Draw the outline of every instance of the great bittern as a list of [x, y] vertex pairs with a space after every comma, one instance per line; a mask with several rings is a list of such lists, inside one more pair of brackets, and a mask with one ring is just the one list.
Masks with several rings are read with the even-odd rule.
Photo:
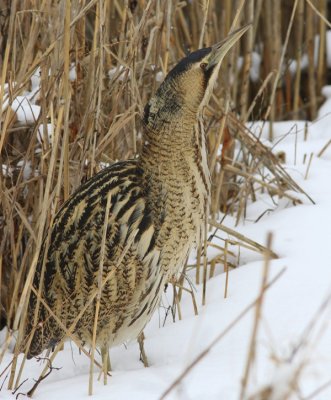
[[224, 56], [250, 26], [246, 26], [229, 35], [226, 39], [212, 47], [200, 49], [183, 59], [172, 69], [145, 108], [143, 117], [144, 133], [144, 145], [140, 159], [118, 162], [103, 170], [81, 186], [60, 209], [49, 232], [44, 241], [37, 266], [29, 302], [23, 344], [29, 343], [28, 358], [38, 355], [45, 349], [53, 347], [66, 336], [65, 327], [83, 343], [91, 344], [95, 318], [97, 293], [101, 291], [100, 304], [97, 322], [96, 344], [102, 349], [138, 337], [158, 306], [164, 285], [181, 270], [192, 247], [199, 243], [203, 233], [205, 215], [208, 205], [210, 181], [204, 135], [199, 119], [203, 105], [207, 102]]

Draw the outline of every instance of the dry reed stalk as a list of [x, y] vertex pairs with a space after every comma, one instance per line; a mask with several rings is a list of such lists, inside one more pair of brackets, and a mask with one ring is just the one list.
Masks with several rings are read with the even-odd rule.
[[181, 320], [182, 320], [182, 315], [180, 303], [179, 296], [177, 292], [176, 286], [173, 282], [172, 286], [173, 288], [173, 305], [175, 309], [178, 313], [178, 319]]
[[[106, 244], [107, 227], [108, 225], [109, 213], [111, 202], [111, 195], [107, 194], [107, 200], [102, 235], [100, 251], [100, 261], [98, 275], [98, 279], [97, 283], [98, 291], [96, 297], [96, 303], [94, 323], [93, 327], [92, 336], [91, 356], [89, 376], [88, 394], [91, 395], [93, 394], [93, 381], [94, 363], [96, 343], [97, 333], [97, 327], [99, 315], [101, 297], [102, 295], [102, 282], [104, 261]], [[104, 382], [106, 385], [107, 373], [107, 358], [103, 359]]]
[[[208, 241], [207, 243], [209, 247], [212, 247], [218, 250], [222, 253], [226, 252], [225, 251], [225, 247], [220, 246], [212, 242]], [[228, 249], [227, 250], [227, 254], [232, 256], [233, 258], [235, 255], [235, 253], [234, 253]], [[212, 235], [216, 237], [216, 234]]]
[[225, 279], [224, 297], [225, 298], [227, 298], [228, 286], [229, 273], [229, 269], [227, 260], [228, 250], [228, 240], [225, 240], [224, 260], [224, 268], [226, 276]]
[[306, 396], [304, 400], [310, 400], [315, 399], [318, 395], [331, 386], [331, 379], [329, 380], [320, 386], [312, 392], [307, 396]]
[[[114, 274], [116, 271], [116, 265], [105, 277], [102, 281], [100, 287], [98, 287], [91, 293], [89, 298], [79, 313], [74, 320], [68, 329], [49, 307], [46, 302], [42, 299], [40, 294], [32, 286], [31, 288], [34, 292], [38, 298], [38, 299], [45, 307], [50, 314], [64, 331], [66, 336], [58, 343], [55, 352], [52, 354], [51, 361], [55, 358], [55, 356], [60, 349], [66, 338], [66, 337], [70, 337], [78, 346], [83, 352], [86, 355], [91, 359], [92, 359], [90, 355], [84, 348], [80, 346], [79, 341], [75, 339], [73, 332], [78, 322], [87, 309], [92, 303], [97, 296], [100, 290], [102, 290], [105, 285]], [[118, 260], [118, 265], [121, 263], [128, 251], [138, 231], [134, 231], [129, 239], [127, 244]], [[17, 388], [19, 381], [23, 368], [26, 357], [26, 351], [25, 353], [18, 376], [16, 383], [15, 388]], [[45, 375], [47, 368], [41, 373], [39, 380]], [[93, 360], [102, 371], [103, 366]], [[12, 368], [12, 373], [15, 373], [15, 368]], [[16, 361], [17, 357], [13, 360]]]
[[177, 295], [179, 303], [178, 303], [180, 306], [180, 302], [182, 297], [182, 292], [184, 291], [190, 294], [191, 296], [194, 313], [196, 315], [198, 315], [198, 310], [197, 303], [195, 297], [194, 290], [193, 292], [192, 286], [189, 290], [187, 287], [183, 286], [183, 283], [175, 282], [174, 285], [179, 288], [178, 294]]
[[217, 260], [214, 259], [210, 260], [210, 266], [209, 275], [209, 279], [210, 279], [214, 276], [216, 265], [216, 261]]
[[[247, 111], [249, 94], [250, 80], [250, 70], [252, 66], [252, 54], [254, 42], [254, 29], [249, 29], [243, 40], [245, 48], [244, 49], [244, 54], [241, 91], [240, 92], [241, 96], [239, 107], [240, 105], [240, 115], [245, 116]], [[246, 20], [250, 21], [254, 21], [254, 0], [248, 0], [245, 5], [245, 14]], [[257, 20], [254, 23], [255, 27], [257, 24]]]
[[227, 115], [229, 108], [229, 103], [228, 98], [225, 103], [224, 109], [224, 113], [221, 120], [220, 125], [216, 139], [215, 143], [213, 145], [214, 149], [210, 157], [210, 162], [209, 167], [211, 174], [214, 172], [215, 167], [219, 150], [220, 144], [225, 142], [224, 141], [223, 139], [224, 135], [224, 130], [226, 126]]
[[[261, 142], [258, 138], [255, 137], [249, 129], [238, 120], [238, 118], [231, 113], [229, 113], [229, 125], [232, 125], [236, 132], [235, 138], [239, 140], [252, 156], [252, 161], [256, 166], [261, 163], [273, 174], [276, 179], [278, 187], [286, 189], [293, 190], [302, 193], [314, 204], [313, 199], [306, 193], [303, 190], [286, 172], [275, 155], [265, 146]], [[250, 166], [250, 172], [255, 169]]]
[[259, 253], [265, 254], [267, 251], [271, 258], [276, 259], [278, 258], [277, 254], [272, 251], [266, 247], [250, 239], [234, 230], [223, 225], [213, 220], [209, 220], [209, 224], [214, 227], [236, 238], [241, 242], [244, 244], [246, 243], [247, 244], [252, 248], [256, 249]]
[[70, 62], [70, 36], [71, 4], [71, 0], [67, 0], [65, 4], [63, 47], [64, 57], [63, 80], [63, 97], [65, 100], [64, 123], [64, 133], [63, 138], [64, 156], [63, 175], [64, 197], [64, 201], [68, 200], [69, 194], [69, 119], [70, 105], [71, 99], [69, 74]]
[[14, 23], [17, 5], [17, 0], [13, 0], [11, 4], [9, 23], [8, 30], [8, 35], [6, 45], [5, 52], [3, 60], [1, 67], [0, 98], [0, 130], [1, 134], [0, 141], [0, 155], [5, 140], [6, 132], [6, 124], [2, 124], [2, 120], [4, 93], [3, 89], [6, 82], [6, 77], [8, 73], [9, 67], [9, 59], [14, 32]]
[[318, 151], [317, 157], [321, 157], [331, 144], [331, 138], [322, 148], [319, 152]]
[[[200, 353], [194, 359], [184, 370], [176, 379], [166, 390], [161, 396], [159, 400], [164, 400], [180, 383], [200, 361], [206, 357], [213, 347], [223, 339], [240, 321], [249, 311], [255, 307], [260, 300], [261, 296], [261, 292], [260, 294], [253, 302], [248, 305], [228, 324], [226, 328], [222, 330], [210, 344]], [[283, 269], [274, 276], [263, 288], [263, 293], [264, 293], [279, 280], [286, 270], [284, 267]]]
[[248, 354], [242, 382], [240, 397], [241, 400], [245, 398], [246, 391], [249, 380], [250, 375], [250, 371], [255, 359], [256, 353], [256, 345], [258, 332], [261, 321], [262, 315], [262, 306], [264, 299], [265, 292], [265, 288], [267, 284], [269, 272], [269, 264], [272, 252], [271, 250], [272, 240], [272, 235], [270, 232], [267, 237], [266, 250], [264, 256], [264, 262], [261, 282], [260, 293], [255, 309], [255, 314], [253, 327], [250, 341]]
[[[279, 33], [277, 46], [270, 46], [264, 21], [266, 2], [237, 0], [220, 2], [212, 0], [203, 2], [207, 7], [201, 19], [201, 2], [176, 3], [153, 0], [133, 2], [86, 0], [82, 1], [44, 0], [38, 4], [30, 0], [19, 2], [13, 0], [10, 5], [9, 18], [5, 26], [6, 48], [0, 38], [1, 85], [0, 90], [0, 163], [14, 170], [12, 177], [6, 176], [0, 168], [0, 223], [1, 291], [8, 323], [21, 336], [28, 296], [45, 227], [51, 226], [53, 217], [61, 204], [80, 183], [100, 169], [100, 163], [134, 156], [141, 147], [141, 124], [139, 119], [145, 102], [157, 88], [156, 74], [162, 71], [164, 75], [186, 51], [198, 48], [203, 39], [207, 46], [219, 41], [232, 29], [249, 21], [254, 6], [253, 32], [248, 46], [236, 47], [221, 70], [225, 85], [217, 87], [209, 108], [207, 135], [214, 138], [209, 160], [214, 166], [211, 210], [215, 218], [220, 208], [220, 194], [227, 189], [225, 173], [217, 156], [225, 113], [232, 138], [239, 140], [243, 157], [241, 166], [244, 176], [235, 170], [230, 171], [234, 190], [227, 195], [230, 212], [237, 212], [237, 219], [244, 214], [247, 198], [256, 199], [253, 191], [278, 187], [269, 194], [280, 194], [289, 189], [304, 193], [272, 156], [271, 152], [259, 143], [243, 124], [252, 112], [264, 113], [265, 103], [271, 98], [268, 89], [274, 72], [270, 69], [280, 66], [272, 54], [272, 49], [284, 47], [290, 58], [299, 60], [295, 49], [290, 48]], [[41, 80], [35, 104], [41, 106], [41, 113], [36, 121], [21, 125], [10, 105], [17, 96], [30, 89], [31, 78], [40, 67]], [[261, 59], [265, 69], [261, 86], [249, 80], [249, 51], [261, 52], [261, 47], [265, 49]], [[299, 88], [301, 71], [298, 63], [295, 88], [300, 97], [287, 92], [288, 98], [293, 98], [293, 108], [298, 113], [306, 113], [311, 106], [309, 100], [301, 102]], [[273, 120], [284, 116], [281, 102], [284, 80], [279, 74]], [[306, 0], [308, 5], [319, 18], [319, 24], [311, 28], [314, 35], [323, 31], [322, 22], [330, 26], [325, 17], [326, 10], [319, 6], [320, 12], [310, 1]], [[288, 9], [282, 5], [270, 26], [275, 32], [289, 20]], [[238, 117], [226, 112], [228, 106], [238, 105], [244, 92], [247, 98], [246, 113]], [[320, 44], [318, 85], [326, 81], [326, 60], [322, 56], [323, 43]], [[37, 138], [40, 125], [47, 132], [49, 122], [53, 127], [53, 139], [45, 135], [39, 145]], [[246, 54], [244, 70], [238, 70], [237, 57]], [[298, 31], [307, 22], [303, 13], [300, 24], [294, 24], [292, 30]], [[196, 267], [196, 280], [200, 280], [201, 248]], [[211, 264], [204, 253], [203, 272], [207, 277], [207, 267]], [[261, 166], [271, 171], [272, 178], [264, 179]], [[9, 332], [2, 350], [1, 359], [13, 332]], [[27, 179], [23, 173], [28, 165], [33, 175]], [[229, 153], [228, 165], [238, 167]], [[263, 182], [253, 185], [252, 175]], [[73, 64], [76, 77], [70, 79]], [[304, 3], [300, 0], [296, 17]], [[5, 99], [9, 99], [9, 106], [3, 108]], [[4, 88], [4, 83], [10, 84], [6, 94]], [[225, 262], [220, 255], [217, 262]], [[219, 98], [229, 99], [224, 104]]]
[[[13, 327], [16, 331], [19, 327], [18, 339], [15, 348], [14, 358], [17, 359], [20, 343], [23, 337], [23, 332], [25, 321], [25, 316], [27, 309], [29, 295], [38, 258], [42, 243], [43, 233], [44, 227], [46, 223], [46, 218], [49, 207], [50, 189], [52, 177], [52, 172], [55, 166], [56, 152], [59, 141], [59, 133], [62, 120], [63, 120], [64, 109], [62, 106], [59, 111], [57, 126], [55, 133], [54, 146], [52, 150], [49, 169], [51, 171], [47, 176], [43, 206], [41, 212], [40, 222], [36, 246], [36, 250], [30, 268], [18, 305]], [[14, 381], [15, 369], [16, 365], [14, 362], [11, 374], [8, 385], [8, 389], [12, 388]], [[34, 317], [34, 325], [36, 325], [40, 301], [39, 302], [40, 296], [39, 294]], [[26, 352], [22, 364], [18, 377], [20, 378], [23, 368], [26, 356]], [[43, 277], [45, 266], [45, 260], [44, 258], [41, 274]], [[32, 339], [31, 335], [29, 346]], [[41, 286], [38, 290], [41, 292]], [[18, 324], [21, 319], [21, 325]]]
[[203, 11], [203, 20], [200, 32], [200, 37], [199, 39], [198, 48], [202, 48], [203, 47], [204, 39], [205, 32], [208, 15], [209, 7], [209, 0], [203, 0], [203, 7], [202, 5]]
[[[317, 93], [320, 93], [324, 83], [324, 79], [326, 66], [326, 26], [323, 20], [320, 17], [319, 21], [319, 45], [318, 49], [317, 72], [317, 76], [316, 89]], [[319, 8], [322, 15], [327, 15], [327, 0], [319, 0]]]
[[[291, 366], [290, 372], [287, 376], [281, 388], [281, 392], [279, 392], [280, 386], [277, 378], [265, 385], [247, 398], [247, 400], [260, 400], [265, 398], [264, 396], [268, 396], [267, 398], [279, 398], [288, 400], [293, 398], [293, 396], [303, 398], [300, 392], [300, 378], [304, 370], [309, 364], [310, 359], [309, 355], [314, 351], [314, 347], [326, 332], [329, 327], [329, 315], [331, 299], [330, 291], [318, 308], [316, 312], [301, 333], [299, 340], [297, 340], [290, 353], [284, 360], [274, 355], [273, 357], [278, 369], [283, 365], [287, 368]], [[303, 399], [311, 399], [329, 386], [331, 382], [327, 381]]]
[[201, 263], [202, 249], [202, 244], [201, 242], [198, 246], [197, 253], [196, 271], [196, 277], [195, 275], [197, 285], [200, 284], [200, 267]]
[[208, 216], [208, 212], [206, 212], [204, 226], [204, 230], [203, 249], [203, 278], [202, 301], [202, 305], [206, 305], [206, 296], [207, 278], [207, 267], [208, 263], [207, 252], [207, 242], [208, 226], [208, 222], [207, 220]]
[[320, 12], [314, 4], [313, 4], [311, 0], [305, 0], [307, 3], [318, 16], [330, 29], [331, 27], [331, 22], [326, 18], [325, 14], [322, 13], [324, 12]]
[[225, 168], [233, 163], [235, 148], [235, 141], [231, 135], [228, 126], [224, 130], [224, 136], [221, 157], [221, 176], [220, 189], [218, 194], [220, 199], [217, 199], [217, 204], [222, 211], [226, 213], [228, 200], [235, 178], [235, 175], [229, 170]]
[[313, 151], [310, 155], [307, 167], [304, 178], [306, 180], [308, 177], [309, 172], [312, 161], [314, 155]]
[[304, 12], [305, 8], [305, 4], [304, 0], [299, 0], [297, 8], [296, 18], [295, 24], [297, 28], [295, 31], [295, 40], [296, 54], [295, 58], [297, 66], [295, 74], [294, 86], [293, 103], [293, 118], [298, 120], [299, 116], [300, 95], [301, 71], [301, 62], [303, 51], [302, 41], [303, 41]]
[[[281, 73], [282, 67], [287, 49], [288, 44], [295, 16], [298, 3], [299, 0], [295, 0], [293, 6], [289, 23], [287, 28], [286, 35], [282, 51], [280, 51], [280, 45], [279, 41], [280, 35], [280, 28], [274, 27], [274, 37], [279, 53], [277, 54], [277, 50], [274, 50], [274, 54], [277, 58], [276, 60], [277, 70], [269, 101], [267, 110], [264, 116], [264, 120], [268, 119], [270, 112], [271, 114], [270, 126], [272, 126], [272, 121], [274, 121], [275, 114], [274, 107], [275, 97]], [[272, 129], [271, 127], [269, 138], [271, 140], [273, 139], [272, 134]], [[278, 6], [276, 4], [273, 4], [277, 11]], [[272, 18], [272, 21], [276, 21], [278, 19]], [[279, 16], [279, 12], [276, 12], [276, 15]], [[274, 26], [274, 24], [271, 25]]]
[[271, 71], [266, 77], [262, 83], [260, 87], [250, 105], [249, 108], [244, 116], [242, 117], [243, 121], [247, 121], [257, 103], [258, 98], [262, 96], [266, 88], [269, 84], [275, 73], [275, 71]]
[[315, 16], [311, 7], [307, 7], [307, 27], [306, 31], [307, 41], [308, 66], [308, 90], [310, 101], [310, 108], [309, 106], [310, 114], [310, 119], [315, 119], [317, 112], [316, 88], [315, 65], [315, 42], [313, 24], [314, 26], [314, 18]]
[[[269, 183], [266, 182], [257, 178], [251, 173], [247, 173], [241, 170], [240, 169], [230, 165], [227, 165], [223, 168], [227, 171], [230, 171], [238, 176], [242, 176], [246, 178], [248, 182], [250, 180], [260, 184], [262, 188], [263, 187], [267, 188], [270, 194], [273, 195], [277, 194], [281, 197], [286, 197], [288, 198], [295, 204], [301, 203], [301, 201], [280, 188], [279, 186], [274, 186]], [[243, 198], [247, 197], [248, 196], [243, 196]]]

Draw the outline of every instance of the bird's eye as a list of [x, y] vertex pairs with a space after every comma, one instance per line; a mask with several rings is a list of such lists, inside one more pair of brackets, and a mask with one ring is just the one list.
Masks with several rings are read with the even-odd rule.
[[202, 70], [206, 70], [208, 64], [204, 62], [203, 61], [200, 65], [200, 67]]

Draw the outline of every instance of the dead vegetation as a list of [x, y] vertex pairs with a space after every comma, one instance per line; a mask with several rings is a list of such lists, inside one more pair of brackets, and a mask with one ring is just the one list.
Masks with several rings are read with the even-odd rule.
[[[328, 77], [326, 54], [326, 26], [328, 12], [326, 0], [314, 2], [303, 0], [282, 1], [268, 0], [227, 1], [97, 0], [0, 0], [0, 205], [0, 328], [7, 324], [10, 330], [0, 356], [0, 362], [14, 332], [18, 330], [45, 229], [51, 224], [57, 210], [78, 185], [101, 169], [104, 163], [135, 157], [141, 149], [141, 115], [144, 105], [174, 63], [189, 51], [219, 42], [231, 29], [252, 21], [253, 27], [223, 63], [219, 84], [204, 114], [213, 186], [210, 227], [221, 229], [232, 238], [235, 245], [246, 246], [264, 254], [265, 248], [217, 224], [215, 220], [220, 211], [234, 215], [238, 223], [244, 217], [247, 202], [255, 200], [258, 192], [267, 192], [275, 199], [286, 197], [294, 204], [300, 202], [301, 189], [288, 175], [277, 158], [248, 128], [247, 121], [257, 119], [270, 122], [269, 138], [273, 138], [272, 121], [294, 118], [314, 119], [322, 99], [320, 92]], [[208, 275], [213, 276], [216, 264], [224, 264], [226, 269], [234, 267], [228, 259], [230, 251], [227, 242], [216, 259], [208, 260], [202, 245], [198, 252], [197, 264], [185, 268], [195, 268], [197, 284], [203, 280], [205, 288]], [[178, 311], [183, 290], [191, 295], [197, 311], [193, 290], [184, 286], [184, 279], [173, 287]], [[307, 67], [303, 67], [304, 55], [308, 60]], [[206, 238], [204, 246], [213, 245]], [[320, 41], [315, 41], [315, 35], [320, 35]]]

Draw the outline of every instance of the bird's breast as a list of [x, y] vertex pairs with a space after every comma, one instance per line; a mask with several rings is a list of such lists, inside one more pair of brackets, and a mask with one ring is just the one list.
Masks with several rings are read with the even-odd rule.
[[207, 179], [201, 171], [201, 168], [192, 161], [183, 158], [176, 163], [165, 165], [159, 173], [149, 177], [149, 181], [147, 196], [153, 219], [156, 232], [156, 246], [160, 251], [160, 260], [163, 270], [170, 275], [175, 275], [183, 266], [190, 250], [200, 242], [203, 231], [205, 215], [208, 202], [209, 188], [206, 184]]

